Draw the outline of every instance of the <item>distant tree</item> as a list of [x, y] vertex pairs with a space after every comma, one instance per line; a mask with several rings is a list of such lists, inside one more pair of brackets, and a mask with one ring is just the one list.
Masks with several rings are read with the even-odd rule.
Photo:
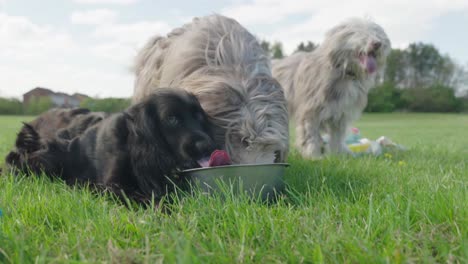
[[27, 103], [24, 107], [24, 113], [28, 115], [37, 115], [42, 113], [52, 108], [53, 108], [53, 104], [52, 100], [48, 97], [35, 97]]
[[456, 112], [468, 110], [468, 100], [462, 99], [463, 91], [468, 88], [468, 64], [465, 68], [458, 64], [448, 56], [441, 54], [437, 48], [431, 44], [419, 43], [412, 43], [405, 49], [393, 49], [388, 57], [385, 72], [383, 84], [370, 91], [369, 96], [367, 111], [388, 111], [393, 108], [396, 110], [405, 110], [419, 112]]
[[437, 48], [435, 48], [432, 44], [416, 43], [412, 43], [406, 50], [407, 55], [408, 85], [410, 87], [428, 87], [434, 84], [440, 84], [445, 86], [449, 86], [456, 67], [450, 57], [441, 55]]
[[300, 51], [304, 51], [305, 50], [305, 46], [303, 42], [300, 42], [300, 43], [294, 52], [295, 53]]
[[449, 56], [441, 54], [436, 47], [431, 44], [419, 43], [412, 43], [405, 49], [393, 49], [387, 59], [387, 63], [384, 78], [384, 82], [391, 83], [400, 88], [429, 87], [437, 84], [449, 87], [456, 88], [463, 83], [468, 83], [468, 72], [462, 67], [456, 64]]
[[458, 64], [454, 64], [455, 66], [454, 72], [450, 82], [452, 84], [449, 86], [455, 87], [460, 95], [463, 96], [464, 92], [466, 92], [468, 96], [468, 64], [464, 66]]
[[127, 108], [130, 104], [130, 99], [124, 98], [107, 98], [99, 99], [93, 98], [89, 98], [84, 100], [80, 103], [80, 107], [88, 108], [92, 111], [98, 111], [110, 113], [118, 112], [122, 111]]
[[468, 112], [468, 90], [465, 90], [460, 92], [461, 96], [459, 97], [461, 101], [461, 111], [466, 112]]
[[283, 58], [284, 56], [282, 44], [281, 42], [275, 42], [272, 44], [269, 42], [265, 40], [263, 40], [259, 42], [264, 51], [265, 50], [270, 58], [277, 59]]
[[310, 41], [308, 41], [307, 44], [304, 44], [304, 42], [302, 42], [299, 44], [294, 52], [294, 53], [302, 51], [305, 52], [310, 52], [317, 48], [317, 45]]
[[267, 41], [266, 40], [262, 40], [260, 43], [261, 46], [264, 50], [266, 52], [269, 54], [270, 54], [270, 48], [271, 44]]
[[21, 101], [17, 99], [11, 98], [12, 99], [6, 98], [0, 98], [0, 115], [19, 115], [23, 114], [23, 106]]
[[271, 53], [273, 58], [276, 59], [280, 59], [284, 57], [282, 45], [280, 42], [276, 42], [272, 45], [271, 49]]
[[407, 63], [405, 50], [393, 49], [388, 56], [387, 61], [384, 78], [384, 82], [389, 83], [401, 87], [406, 86], [404, 83], [406, 79]]
[[456, 97], [454, 91], [451, 87], [440, 85], [433, 85], [433, 86], [422, 88], [424, 87], [417, 87], [403, 90], [402, 95], [402, 99], [407, 102], [406, 109], [407, 110], [415, 112], [458, 112], [462, 110], [463, 104], [462, 100]]
[[391, 83], [384, 83], [372, 89], [371, 89], [368, 95], [368, 103], [365, 110], [367, 112], [392, 112], [400, 108], [404, 108], [404, 103], [401, 99], [401, 90], [397, 88]]

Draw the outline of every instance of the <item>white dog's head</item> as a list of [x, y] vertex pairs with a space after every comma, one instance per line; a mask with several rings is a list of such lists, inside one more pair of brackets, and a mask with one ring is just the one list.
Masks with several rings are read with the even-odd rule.
[[332, 63], [332, 66], [339, 70], [341, 74], [349, 76], [353, 78], [360, 79], [375, 78], [376, 73], [383, 71], [387, 57], [390, 52], [391, 46], [390, 40], [381, 26], [369, 20], [357, 18], [353, 18], [347, 20], [328, 31], [324, 41], [319, 47], [325, 51]]
[[233, 156], [233, 160], [238, 160], [240, 164], [249, 163], [265, 163], [280, 162], [285, 160], [288, 150], [288, 142], [289, 138], [287, 108], [283, 92], [278, 82], [269, 76], [252, 78], [247, 85], [249, 93], [244, 95], [250, 98], [245, 100], [246, 104], [240, 107], [237, 113], [238, 118], [231, 120], [226, 135], [226, 147]]
[[289, 138], [287, 107], [283, 91], [279, 83], [269, 75], [258, 75], [252, 78], [242, 81], [224, 72], [217, 79], [214, 74], [197, 77], [197, 89], [195, 93], [207, 113], [212, 117], [214, 122], [221, 130], [216, 132], [217, 142], [224, 142], [224, 146], [230, 155], [232, 160], [236, 164], [242, 164], [283, 162], [286, 158], [289, 148], [288, 144]]

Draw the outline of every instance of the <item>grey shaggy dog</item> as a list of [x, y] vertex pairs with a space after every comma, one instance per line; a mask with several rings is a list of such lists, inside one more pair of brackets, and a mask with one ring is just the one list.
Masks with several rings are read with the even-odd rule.
[[290, 116], [294, 118], [296, 127], [296, 145], [304, 157], [311, 158], [320, 158], [323, 154], [323, 140], [320, 133], [324, 131], [330, 134], [329, 151], [333, 154], [350, 152], [345, 143], [345, 137], [347, 129], [351, 122], [358, 119], [366, 105], [368, 92], [376, 83], [378, 77], [383, 71], [391, 46], [390, 41], [383, 29], [377, 24], [368, 20], [356, 18], [352, 18], [336, 26], [327, 32], [324, 41], [313, 51], [309, 53], [299, 52], [284, 59], [273, 62], [273, 74], [284, 88], [288, 104]]
[[157, 87], [181, 87], [193, 93], [199, 100], [203, 108], [213, 120], [218, 129], [216, 133], [216, 143], [227, 150], [233, 162], [237, 164], [283, 162], [288, 152], [289, 143], [287, 105], [283, 90], [278, 82], [272, 77], [270, 60], [254, 36], [234, 20], [220, 15], [211, 15], [206, 17], [196, 18], [190, 23], [175, 29], [165, 37], [157, 36], [150, 39], [137, 55], [135, 67], [136, 78], [133, 99], [133, 104], [141, 101]]

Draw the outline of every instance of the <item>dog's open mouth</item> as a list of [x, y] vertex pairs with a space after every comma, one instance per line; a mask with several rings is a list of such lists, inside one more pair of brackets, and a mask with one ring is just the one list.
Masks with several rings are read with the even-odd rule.
[[377, 53], [380, 48], [381, 48], [382, 44], [381, 42], [377, 41], [371, 43], [370, 47], [366, 53], [363, 52], [359, 54], [359, 58], [361, 65], [366, 71], [368, 74], [372, 74], [377, 71]]
[[367, 73], [370, 74], [376, 72], [377, 68], [377, 64], [376, 55], [375, 51], [371, 51], [366, 54], [363, 53], [359, 55], [359, 58], [360, 62], [364, 69], [366, 69]]
[[214, 150], [216, 151], [212, 152], [210, 157], [205, 157], [197, 161], [199, 165], [203, 168], [208, 167], [214, 167], [218, 166], [231, 165], [232, 163], [229, 156], [226, 151], [222, 150]]

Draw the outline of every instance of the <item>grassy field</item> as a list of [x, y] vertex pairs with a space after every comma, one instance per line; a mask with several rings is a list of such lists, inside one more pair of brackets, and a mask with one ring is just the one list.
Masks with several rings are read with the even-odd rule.
[[[437, 114], [376, 114], [364, 116], [357, 124], [364, 136], [374, 139], [383, 134], [411, 149], [407, 151], [374, 157], [368, 156], [356, 158], [329, 158], [319, 161], [304, 160], [293, 150], [289, 158], [290, 167], [285, 178], [289, 190], [277, 204], [269, 205], [249, 200], [245, 197], [209, 197], [202, 194], [182, 195], [166, 206], [168, 213], [153, 209], [135, 208], [129, 209], [104, 196], [93, 195], [89, 190], [73, 188], [41, 178], [14, 178], [10, 175], [0, 176], [0, 209], [4, 212], [0, 219], [0, 263], [74, 263], [78, 262], [149, 263], [243, 263], [445, 263], [468, 263], [468, 116]], [[11, 147], [22, 118], [0, 117], [0, 156], [4, 156]]]

